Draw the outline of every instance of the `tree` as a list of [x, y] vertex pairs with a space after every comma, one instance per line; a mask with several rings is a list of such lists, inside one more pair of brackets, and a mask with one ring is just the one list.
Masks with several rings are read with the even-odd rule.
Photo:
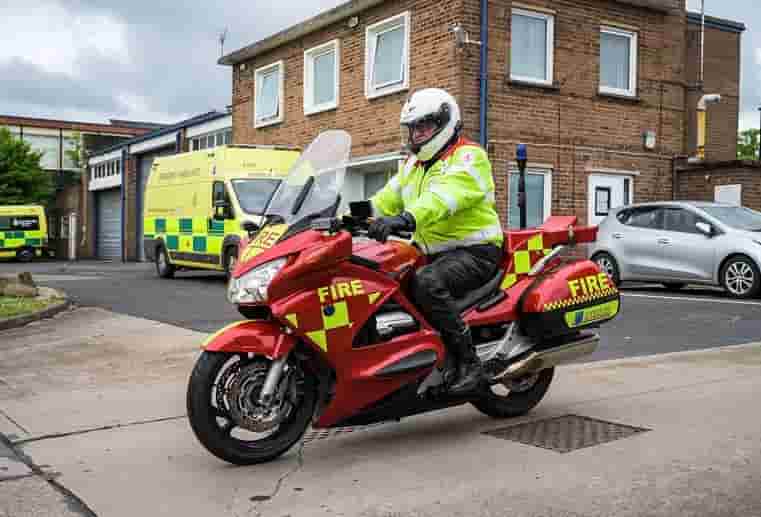
[[759, 139], [759, 135], [761, 132], [759, 129], [749, 129], [739, 133], [737, 147], [737, 158], [743, 160], [758, 160]]
[[15, 137], [5, 128], [0, 128], [0, 205], [25, 204], [46, 204], [50, 201], [53, 194], [53, 182], [49, 173], [43, 170], [40, 164], [42, 153], [33, 151], [30, 145]]

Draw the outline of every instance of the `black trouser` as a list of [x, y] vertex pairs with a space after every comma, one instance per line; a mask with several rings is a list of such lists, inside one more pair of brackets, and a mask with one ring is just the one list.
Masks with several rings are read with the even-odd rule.
[[418, 271], [413, 281], [413, 293], [417, 305], [431, 324], [439, 331], [450, 352], [460, 360], [467, 351], [458, 349], [466, 327], [454, 305], [454, 299], [463, 297], [467, 293], [482, 286], [496, 275], [502, 256], [502, 250], [495, 245], [479, 245], [466, 248], [460, 248], [431, 256], [430, 263]]

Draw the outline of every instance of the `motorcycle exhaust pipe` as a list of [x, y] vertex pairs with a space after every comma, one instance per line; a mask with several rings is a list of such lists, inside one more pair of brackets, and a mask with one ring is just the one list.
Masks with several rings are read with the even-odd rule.
[[521, 377], [538, 372], [547, 368], [571, 362], [580, 357], [593, 353], [597, 349], [600, 339], [599, 334], [592, 334], [583, 336], [571, 342], [545, 350], [531, 353], [529, 356], [509, 366], [504, 374], [499, 379], [505, 379]]

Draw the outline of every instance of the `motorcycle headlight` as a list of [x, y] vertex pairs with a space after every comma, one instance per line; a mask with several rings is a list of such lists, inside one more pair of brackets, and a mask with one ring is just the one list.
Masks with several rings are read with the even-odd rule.
[[252, 270], [238, 278], [231, 278], [229, 282], [227, 294], [228, 299], [232, 304], [256, 303], [262, 303], [267, 301], [267, 290], [270, 283], [287, 261], [284, 257], [266, 263]]

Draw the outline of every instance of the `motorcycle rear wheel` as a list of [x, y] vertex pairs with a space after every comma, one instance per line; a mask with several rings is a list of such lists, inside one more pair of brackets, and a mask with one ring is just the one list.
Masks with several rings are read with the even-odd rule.
[[186, 400], [189, 422], [196, 437], [207, 450], [224, 461], [238, 465], [250, 465], [271, 461], [288, 451], [301, 439], [310, 423], [316, 403], [315, 380], [310, 374], [293, 365], [302, 381], [297, 400], [286, 418], [281, 422], [266, 436], [254, 439], [242, 439], [233, 435], [234, 431], [251, 435], [255, 434], [238, 426], [229, 407], [228, 395], [217, 390], [226, 390], [236, 372], [228, 373], [231, 367], [239, 372], [245, 368], [256, 368], [259, 361], [262, 371], [267, 371], [269, 360], [259, 357], [250, 360], [245, 353], [240, 355], [216, 352], [203, 352], [196, 363], [189, 381]]
[[[521, 416], [526, 414], [534, 408], [543, 398], [547, 392], [554, 376], [554, 368], [547, 368], [530, 377], [508, 383], [494, 385], [482, 389], [478, 398], [470, 402], [474, 407], [483, 413], [493, 418], [508, 418]], [[506, 391], [503, 393], [497, 390]]]

